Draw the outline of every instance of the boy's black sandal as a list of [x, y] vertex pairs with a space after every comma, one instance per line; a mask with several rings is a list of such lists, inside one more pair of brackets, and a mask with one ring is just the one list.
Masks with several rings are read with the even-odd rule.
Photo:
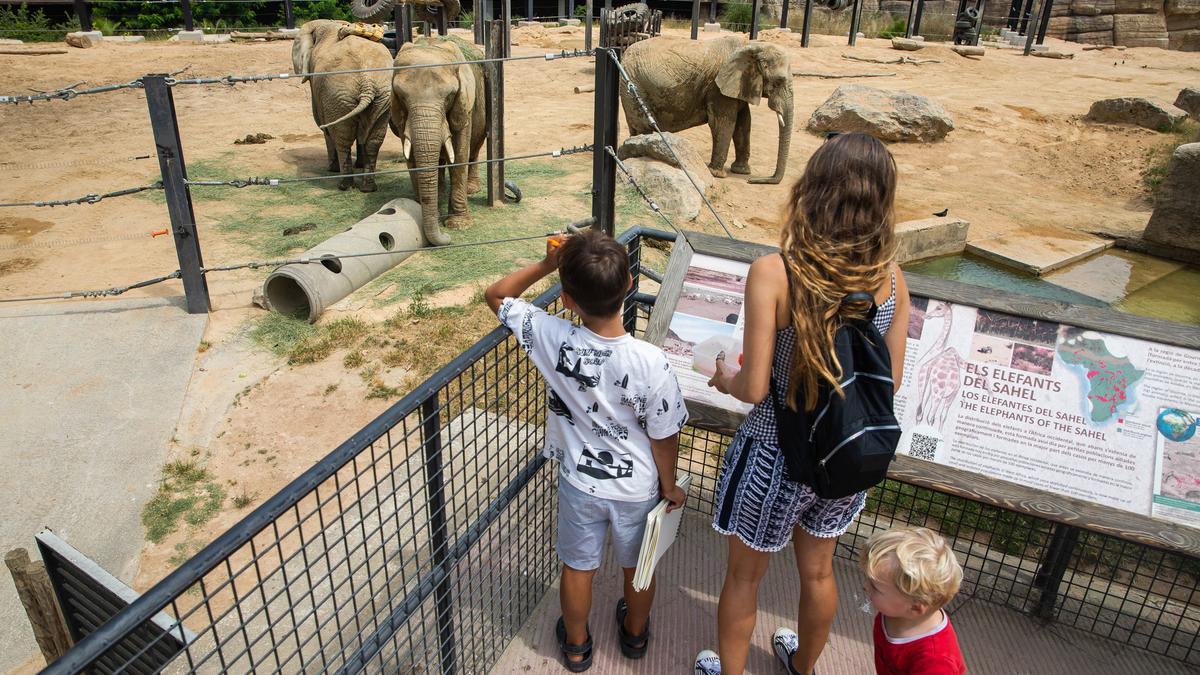
[[[565, 667], [572, 672], [583, 672], [591, 668], [593, 657], [593, 643], [589, 627], [587, 640], [581, 645], [568, 644], [564, 620], [560, 617], [556, 626], [556, 634], [559, 647], [562, 653]], [[574, 655], [582, 656], [581, 660], [573, 661], [568, 657]]]
[[630, 635], [626, 630], [624, 624], [628, 609], [625, 599], [621, 598], [618, 602], [616, 608], [616, 621], [618, 625], [618, 635], [622, 653], [626, 658], [637, 659], [644, 657], [648, 647], [648, 639], [650, 634], [649, 621], [641, 635]]

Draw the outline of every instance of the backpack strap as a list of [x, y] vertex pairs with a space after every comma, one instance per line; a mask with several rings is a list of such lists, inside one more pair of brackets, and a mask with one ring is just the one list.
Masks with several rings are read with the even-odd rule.
[[865, 320], [869, 322], [873, 321], [878, 311], [878, 306], [875, 302], [874, 298], [871, 294], [861, 291], [857, 291], [847, 294], [842, 301], [843, 305], [851, 303], [867, 303], [869, 307]]

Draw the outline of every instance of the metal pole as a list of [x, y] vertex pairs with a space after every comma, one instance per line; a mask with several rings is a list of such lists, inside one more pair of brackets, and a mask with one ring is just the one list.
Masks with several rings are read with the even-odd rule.
[[1054, 524], [1052, 532], [1051, 541], [1046, 549], [1044, 558], [1035, 576], [1034, 586], [1041, 590], [1036, 611], [1039, 618], [1052, 619], [1057, 603], [1058, 590], [1068, 565], [1079, 535], [1079, 529], [1063, 524]]
[[194, 30], [194, 23], [191, 8], [190, 0], [180, 0], [184, 23], [184, 29], [190, 32]]
[[[1038, 8], [1035, 8], [1030, 22], [1034, 29], [1026, 31], [1026, 42], [1023, 54], [1027, 56], [1031, 53], [1034, 40], [1036, 36], [1036, 26], [1038, 22], [1039, 14]], [[1043, 0], [1041, 9], [1044, 10], [1047, 0]]]
[[757, 39], [758, 29], [759, 0], [752, 0], [752, 7], [751, 24], [749, 33], [751, 41]]
[[1030, 16], [1034, 8], [1034, 0], [1025, 0], [1018, 27], [1018, 35], [1025, 35], [1028, 25]]
[[74, 0], [74, 7], [75, 13], [79, 20], [80, 24], [80, 30], [84, 32], [92, 32], [93, 28], [90, 7], [87, 0]]
[[[412, 5], [408, 3], [401, 4], [401, 22], [403, 41], [404, 42], [413, 42], [414, 33], [413, 30], [413, 12]], [[399, 46], [402, 42], [397, 42], [397, 50]]]
[[285, 26], [286, 29], [291, 30], [295, 29], [295, 21], [292, 0], [284, 0]]
[[802, 23], [802, 35], [801, 46], [806, 48], [809, 46], [810, 36], [811, 16], [813, 0], [803, 0], [805, 1]]
[[788, 28], [788, 13], [790, 5], [790, 0], [783, 0], [781, 5], [780, 28]]
[[[512, 25], [511, 4], [511, 0], [504, 0], [502, 9], [503, 31], [503, 51], [502, 56], [507, 57], [511, 55], [511, 43], [510, 34]], [[503, 80], [502, 75], [500, 80], [502, 85]], [[498, 72], [503, 73], [502, 67]], [[501, 176], [503, 176], [503, 170], [501, 170]], [[503, 91], [503, 87], [501, 87], [501, 92]], [[501, 142], [501, 148], [503, 151], [502, 144]]]
[[717, 19], [717, 0], [709, 0], [709, 23], [716, 23]]
[[[485, 94], [488, 100], [488, 115], [487, 156], [490, 161], [504, 157], [504, 119], [503, 62], [490, 62], [484, 65], [488, 75], [485, 85]], [[487, 190], [487, 205], [492, 206], [504, 201], [504, 162], [489, 162], [486, 166]], [[505, 30], [502, 21], [491, 21], [485, 53], [488, 58], [500, 58], [506, 55], [504, 50]]]
[[448, 35], [448, 18], [444, 7], [438, 7], [434, 19], [439, 37]]
[[592, 24], [593, 8], [593, 0], [586, 0], [586, 17], [584, 18], [585, 28], [585, 49], [590, 51], [593, 47], [593, 28]]
[[452, 589], [453, 574], [450, 569], [448, 534], [441, 437], [441, 425], [437, 394], [433, 393], [421, 405], [423, 424], [424, 455], [427, 480], [426, 484], [427, 506], [429, 516], [433, 569], [440, 569], [443, 573], [434, 593], [440, 645], [441, 673], [456, 673], [455, 638]]
[[153, 74], [143, 77], [145, 92], [159, 163], [167, 206], [186, 298], [187, 312], [193, 314], [206, 313], [211, 309], [206, 278], [200, 271], [203, 264], [189, 188], [186, 183], [187, 176], [171, 88], [166, 84], [167, 74]]
[[690, 37], [693, 41], [698, 39], [699, 22], [700, 0], [693, 0], [692, 11], [691, 30]]
[[534, 5], [533, 0], [527, 0], [527, 13], [526, 20], [533, 21], [535, 14], [534, 9]]
[[1019, 18], [1021, 11], [1023, 0], [1012, 0], [1007, 20], [1007, 28], [1014, 31], [1017, 27]]
[[[614, 60], [617, 56], [617, 51], [613, 49], [596, 51], [593, 176], [592, 197], [592, 215], [596, 220], [596, 227], [611, 236], [615, 234], [615, 191], [616, 169], [615, 159], [607, 153], [606, 147], [617, 148], [617, 127], [618, 93], [620, 78]], [[601, 11], [601, 22], [605, 20], [608, 11]]]
[[852, 11], [848, 42], [848, 46], [855, 46], [859, 26], [861, 10], [861, 4], [862, 0], [854, 0]]
[[920, 27], [924, 8], [925, 0], [916, 0], [917, 6], [915, 13], [915, 17], [913, 22], [912, 35], [916, 36], [920, 36]]
[[1046, 0], [1036, 38], [1036, 44], [1043, 44], [1048, 27], [1048, 24], [1051, 17], [1053, 6], [1053, 0]]
[[986, 4], [986, 0], [978, 0], [976, 5], [979, 15], [978, 24], [975, 31], [972, 42], [972, 46], [978, 46], [981, 38], [981, 34], [984, 26]]

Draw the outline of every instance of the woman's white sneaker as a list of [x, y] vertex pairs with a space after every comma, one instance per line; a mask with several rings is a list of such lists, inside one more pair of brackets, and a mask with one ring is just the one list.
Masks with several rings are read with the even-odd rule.
[[774, 634], [772, 642], [775, 654], [781, 661], [787, 673], [794, 674], [797, 672], [792, 665], [792, 657], [798, 649], [798, 635], [790, 629], [781, 627]]
[[706, 649], [700, 652], [696, 657], [694, 675], [721, 675], [722, 671], [719, 657], [715, 652]]

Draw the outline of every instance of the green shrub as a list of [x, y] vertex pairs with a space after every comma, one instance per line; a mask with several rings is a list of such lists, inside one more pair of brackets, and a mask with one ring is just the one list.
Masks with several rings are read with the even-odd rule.
[[54, 24], [41, 9], [31, 11], [24, 3], [16, 7], [0, 7], [0, 36], [10, 38], [18, 39], [28, 42], [58, 41], [63, 39], [65, 34], [72, 29], [71, 22]]
[[879, 32], [878, 37], [886, 39], [894, 37], [902, 37], [906, 34], [907, 24], [906, 18], [902, 17], [895, 17], [889, 25]]
[[580, 20], [587, 18], [587, 8], [586, 4], [580, 4], [575, 7], [574, 14], [575, 18], [582, 19]]
[[[752, 19], [753, 9], [751, 4], [744, 2], [736, 2], [726, 5], [719, 19], [723, 27], [741, 32], [749, 32]], [[764, 12], [760, 11], [758, 19], [758, 26], [760, 30], [766, 27], [770, 27], [770, 19], [766, 17]]]
[[[175, 4], [140, 2], [117, 2], [105, 0], [98, 0], [92, 4], [94, 17], [118, 21], [125, 30], [162, 30], [184, 26], [181, 6]], [[232, 3], [192, 3], [193, 20], [196, 26], [208, 29], [228, 29], [261, 25], [269, 17], [263, 16], [266, 3], [253, 1]], [[295, 6], [298, 12], [309, 3], [302, 3]]]
[[[327, 19], [351, 21], [359, 21], [350, 12], [349, 3], [338, 0], [316, 0], [312, 2], [293, 3], [293, 14], [295, 25], [299, 26], [308, 21], [316, 19]], [[285, 24], [284, 10], [281, 3], [276, 21], [281, 26]]]

